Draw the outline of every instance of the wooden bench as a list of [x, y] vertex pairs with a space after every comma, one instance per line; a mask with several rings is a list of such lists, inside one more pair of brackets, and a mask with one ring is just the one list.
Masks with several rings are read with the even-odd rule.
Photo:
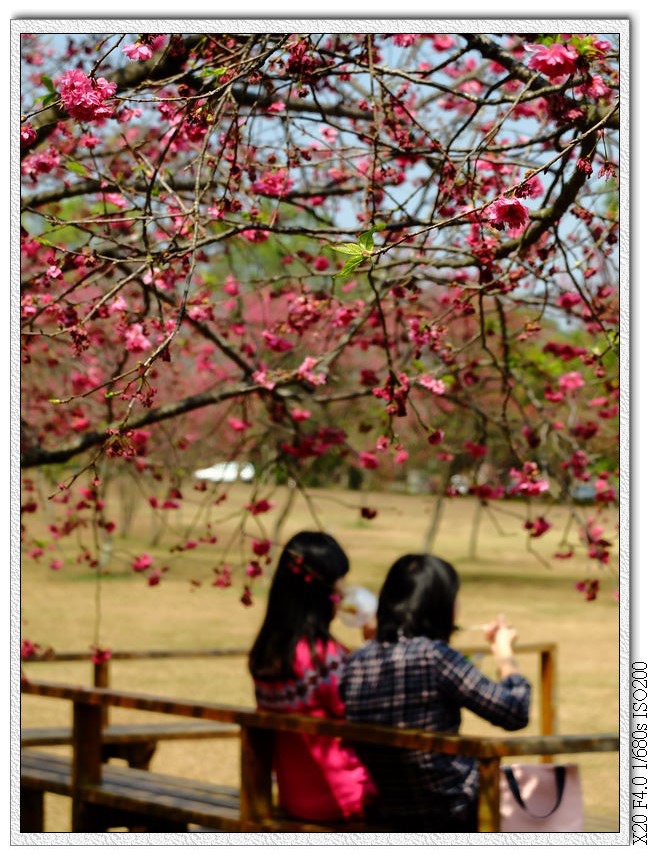
[[[102, 727], [102, 760], [105, 762], [113, 758], [123, 759], [133, 768], [147, 770], [155, 753], [158, 742], [168, 740], [182, 740], [239, 737], [239, 726], [208, 721], [202, 722], [115, 724]], [[70, 745], [72, 741], [72, 731], [70, 727], [36, 727], [21, 729], [21, 747], [64, 745]]]
[[[102, 758], [105, 762], [113, 758], [123, 759], [133, 768], [148, 769], [159, 742], [167, 740], [235, 737], [239, 736], [239, 728], [235, 725], [210, 722], [108, 724], [108, 710], [104, 714]], [[243, 657], [248, 653], [242, 647], [212, 649], [116, 651], [96, 659], [92, 652], [60, 652], [46, 651], [23, 659], [23, 664], [86, 661], [91, 663], [93, 684], [97, 687], [109, 687], [111, 665], [116, 661]], [[38, 727], [21, 729], [21, 746], [71, 745], [72, 729], [68, 727]]]
[[[270, 712], [125, 692], [102, 688], [89, 688], [23, 680], [22, 693], [68, 700], [73, 704], [72, 757], [53, 756], [27, 747], [21, 750], [21, 832], [43, 832], [43, 794], [49, 792], [70, 796], [72, 803], [72, 832], [101, 832], [116, 828], [161, 832], [187, 831], [194, 825], [213, 831], [242, 832], [380, 832], [385, 830], [367, 825], [313, 824], [289, 819], [278, 812], [274, 797], [272, 769], [272, 745], [275, 732], [310, 733], [393, 747], [434, 751], [476, 758], [479, 764], [479, 829], [490, 833], [499, 830], [499, 769], [502, 758], [619, 750], [618, 734], [559, 736], [453, 736]], [[104, 710], [110, 706], [235, 725], [240, 729], [240, 789], [106, 764], [102, 762], [102, 719]]]

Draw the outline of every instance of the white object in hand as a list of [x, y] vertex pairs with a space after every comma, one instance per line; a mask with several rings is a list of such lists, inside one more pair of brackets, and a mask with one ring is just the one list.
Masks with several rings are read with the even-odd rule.
[[362, 627], [376, 614], [378, 603], [377, 597], [369, 590], [363, 587], [355, 586], [349, 586], [345, 591], [343, 598], [338, 609], [338, 615], [341, 621], [346, 625], [350, 627]]

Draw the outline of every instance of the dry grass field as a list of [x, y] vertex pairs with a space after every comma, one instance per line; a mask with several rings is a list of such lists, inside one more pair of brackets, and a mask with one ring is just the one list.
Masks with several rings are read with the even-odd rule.
[[[561, 560], [552, 558], [565, 526], [566, 512], [546, 508], [546, 517], [555, 527], [534, 543], [537, 556], [527, 550], [521, 525], [528, 515], [522, 503], [507, 503], [494, 520], [483, 512], [475, 557], [469, 554], [475, 503], [462, 499], [446, 500], [433, 552], [453, 562], [461, 575], [460, 626], [470, 627], [502, 612], [517, 628], [521, 642], [552, 641], [559, 646], [558, 733], [615, 732], [619, 723], [619, 619], [616, 558], [608, 571], [600, 571], [583, 553]], [[58, 651], [83, 651], [96, 643], [113, 650], [215, 648], [251, 645], [263, 612], [267, 576], [258, 577], [251, 608], [240, 604], [240, 586], [222, 590], [211, 585], [217, 546], [201, 545], [187, 553], [154, 588], [127, 566], [133, 554], [148, 548], [149, 515], [137, 513], [130, 538], [116, 539], [109, 573], [100, 580], [77, 563], [55, 571], [26, 557], [21, 572], [21, 635]], [[435, 503], [429, 496], [313, 490], [312, 508], [297, 503], [282, 529], [282, 542], [296, 530], [318, 526], [334, 534], [348, 551], [352, 564], [349, 580], [377, 590], [390, 563], [402, 553], [421, 550]], [[251, 706], [253, 694], [244, 659], [113, 661], [112, 686], [136, 691]], [[233, 741], [162, 742], [153, 761], [154, 770], [237, 784], [237, 746]], [[587, 810], [613, 818], [619, 814], [619, 768], [617, 754], [579, 756]], [[25, 664], [25, 674], [34, 678], [89, 684], [90, 663]], [[63, 704], [28, 696], [21, 704], [22, 723], [29, 726], [69, 722]], [[69, 802], [50, 796], [46, 816], [48, 831], [69, 832]], [[588, 603], [574, 587], [577, 580], [600, 577], [602, 588], [598, 600]], [[148, 550], [162, 560], [182, 526], [173, 523], [158, 550]], [[251, 489], [233, 485], [226, 508], [240, 508]], [[361, 640], [357, 633], [336, 622], [335, 633], [351, 647]], [[488, 724], [467, 715], [463, 732], [491, 732]], [[532, 660], [522, 656], [521, 665], [536, 686], [538, 673]], [[362, 520], [359, 507], [368, 504], [379, 511], [374, 520]], [[73, 562], [71, 539], [56, 553]], [[256, 518], [271, 532], [274, 511]], [[615, 535], [615, 516], [598, 516]], [[489, 657], [479, 661], [487, 675], [495, 673]], [[528, 732], [538, 732], [537, 702]], [[136, 720], [131, 713], [115, 714], [112, 720]], [[259, 526], [250, 528], [259, 537]]]

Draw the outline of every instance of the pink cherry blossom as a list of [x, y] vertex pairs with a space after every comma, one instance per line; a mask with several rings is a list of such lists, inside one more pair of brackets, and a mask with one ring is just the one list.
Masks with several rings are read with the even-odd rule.
[[324, 373], [314, 373], [312, 371], [318, 362], [319, 359], [307, 356], [299, 368], [298, 373], [299, 377], [303, 378], [315, 385], [321, 385], [325, 383], [326, 377]]
[[528, 66], [551, 78], [556, 78], [571, 74], [576, 71], [579, 54], [573, 46], [554, 43], [549, 46], [538, 44], [526, 44], [524, 48], [534, 53], [528, 62]]
[[126, 311], [128, 307], [125, 298], [122, 296], [118, 296], [109, 306], [109, 311], [112, 313], [116, 313]]
[[81, 121], [103, 120], [113, 115], [113, 107], [105, 102], [116, 93], [117, 86], [116, 82], [109, 82], [104, 78], [92, 79], [79, 69], [72, 69], [62, 75], [58, 83], [59, 91], [64, 107], [71, 117]]
[[441, 396], [445, 391], [445, 385], [443, 381], [427, 374], [420, 377], [418, 382], [433, 393]]
[[437, 34], [431, 37], [432, 43], [435, 49], [439, 51], [447, 50], [455, 46], [455, 38], [449, 34]]
[[91, 646], [92, 654], [92, 662], [97, 665], [106, 661], [109, 660], [112, 654], [111, 650], [102, 648], [98, 646]]
[[512, 480], [512, 485], [509, 492], [513, 495], [523, 494], [529, 496], [536, 496], [549, 490], [549, 482], [543, 478], [541, 478], [537, 464], [533, 462], [525, 462], [522, 469], [512, 468], [509, 473]]
[[611, 94], [611, 89], [605, 83], [601, 75], [594, 75], [589, 77], [585, 84], [575, 88], [575, 95], [579, 97], [586, 97], [593, 101], [597, 101], [601, 97], [607, 99]]
[[220, 570], [214, 569], [217, 576], [211, 585], [223, 588], [228, 588], [232, 583], [232, 572], [229, 566], [225, 565]]
[[329, 259], [325, 256], [318, 256], [313, 260], [314, 268], [318, 271], [324, 271], [330, 269], [330, 263]]
[[101, 139], [94, 135], [85, 133], [79, 137], [79, 145], [90, 149], [95, 147], [101, 143]]
[[500, 230], [507, 226], [514, 228], [522, 228], [529, 222], [529, 214], [528, 209], [515, 198], [510, 198], [502, 196], [494, 201], [491, 205], [486, 208], [485, 215], [492, 226]]
[[275, 387], [275, 382], [268, 378], [268, 374], [266, 369], [261, 369], [256, 371], [252, 374], [252, 378], [255, 383], [268, 390], [273, 390]]
[[148, 553], [144, 553], [134, 559], [131, 564], [132, 569], [137, 572], [141, 572], [147, 570], [153, 563], [153, 558]]
[[122, 49], [123, 52], [130, 60], [141, 61], [149, 60], [153, 55], [152, 49], [148, 46], [140, 42], [125, 45]]
[[363, 451], [359, 453], [359, 460], [360, 464], [363, 468], [372, 470], [377, 468], [379, 464], [378, 458], [373, 454], [369, 452]]
[[575, 292], [564, 292], [558, 296], [557, 301], [558, 305], [569, 312], [575, 305], [580, 303], [582, 299], [579, 293]]
[[288, 175], [287, 169], [282, 168], [265, 172], [261, 177], [252, 184], [252, 191], [256, 193], [280, 198], [286, 196], [291, 189], [293, 184], [292, 180]]
[[266, 556], [269, 552], [271, 545], [271, 541], [267, 539], [255, 539], [252, 543], [252, 547], [254, 554], [261, 557]]
[[487, 453], [488, 449], [485, 445], [468, 440], [464, 442], [464, 448], [473, 458], [478, 459], [484, 457]]
[[443, 430], [439, 429], [434, 429], [430, 434], [427, 439], [430, 445], [436, 445], [441, 444], [444, 439], [445, 434]]
[[135, 323], [128, 328], [124, 334], [125, 344], [128, 350], [134, 352], [145, 351], [152, 347], [152, 342], [144, 335], [143, 325], [139, 323]]
[[51, 173], [60, 164], [60, 154], [54, 147], [50, 147], [46, 151], [33, 153], [21, 161], [21, 174], [29, 176], [35, 181], [38, 175]]
[[263, 243], [269, 236], [269, 232], [263, 229], [251, 228], [253, 229], [246, 229], [241, 232], [241, 237], [242, 237], [252, 243]]
[[392, 36], [392, 41], [396, 46], [403, 47], [410, 47], [420, 38], [420, 34], [396, 34]]
[[21, 146], [27, 146], [36, 140], [36, 133], [34, 129], [31, 124], [27, 123], [21, 127], [20, 132], [20, 138]]
[[247, 422], [235, 417], [229, 416], [227, 420], [232, 429], [237, 432], [242, 432], [251, 427], [251, 424]]
[[250, 511], [251, 514], [255, 515], [266, 512], [270, 510], [274, 507], [274, 503], [270, 502], [266, 499], [259, 499], [261, 500], [254, 501], [246, 505], [246, 509]]
[[283, 337], [273, 333], [268, 330], [264, 330], [262, 334], [266, 344], [272, 351], [279, 352], [284, 352], [289, 351], [295, 347], [290, 341]]
[[239, 284], [231, 273], [226, 278], [226, 279], [222, 287], [223, 291], [230, 296], [234, 297], [238, 296], [240, 289]]
[[39, 653], [41, 648], [39, 644], [27, 639], [23, 639], [21, 642], [21, 658], [28, 658], [33, 657]]
[[540, 537], [548, 531], [551, 527], [551, 525], [544, 517], [540, 516], [534, 520], [527, 520], [524, 525], [524, 526], [529, 532], [531, 538], [535, 538]]
[[584, 386], [585, 382], [581, 373], [577, 371], [571, 371], [559, 377], [558, 382], [561, 388], [566, 391], [571, 391], [576, 390]]

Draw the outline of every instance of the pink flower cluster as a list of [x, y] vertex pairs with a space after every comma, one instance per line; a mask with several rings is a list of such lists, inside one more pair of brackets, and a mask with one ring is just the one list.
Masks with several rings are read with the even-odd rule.
[[145, 351], [151, 348], [152, 344], [145, 334], [143, 325], [139, 323], [134, 323], [124, 331], [124, 339], [127, 350], [134, 352]]
[[541, 44], [526, 44], [526, 49], [533, 52], [533, 56], [529, 59], [528, 66], [551, 78], [557, 78], [569, 75], [576, 71], [579, 54], [573, 46], [559, 43], [554, 43], [549, 46]]
[[138, 61], [142, 61], [149, 60], [153, 55], [152, 48], [138, 41], [135, 43], [125, 45], [122, 50], [125, 55], [131, 60]]
[[252, 185], [252, 191], [256, 193], [280, 198], [286, 196], [292, 187], [293, 183], [285, 168], [279, 168], [279, 169], [267, 171], [257, 180]]
[[147, 570], [153, 564], [153, 560], [151, 556], [147, 553], [143, 553], [132, 561], [131, 566], [135, 572], [141, 572]]
[[530, 538], [535, 538], [540, 537], [544, 534], [551, 528], [551, 525], [542, 515], [534, 520], [526, 520], [524, 526], [529, 532]]
[[501, 230], [506, 226], [517, 229], [523, 228], [528, 223], [529, 217], [528, 209], [515, 198], [509, 198], [505, 196], [501, 196], [485, 209], [485, 214], [490, 224], [497, 229]]
[[113, 115], [113, 106], [105, 103], [116, 93], [117, 85], [113, 82], [108, 82], [105, 78], [91, 79], [80, 69], [73, 69], [64, 73], [59, 80], [58, 85], [62, 103], [70, 116], [80, 121], [103, 120]]
[[533, 462], [525, 462], [521, 470], [520, 469], [512, 468], [509, 473], [513, 483], [510, 489], [510, 495], [516, 495], [521, 494], [529, 496], [535, 496], [549, 490], [549, 484], [547, 480], [541, 478], [537, 464]]

